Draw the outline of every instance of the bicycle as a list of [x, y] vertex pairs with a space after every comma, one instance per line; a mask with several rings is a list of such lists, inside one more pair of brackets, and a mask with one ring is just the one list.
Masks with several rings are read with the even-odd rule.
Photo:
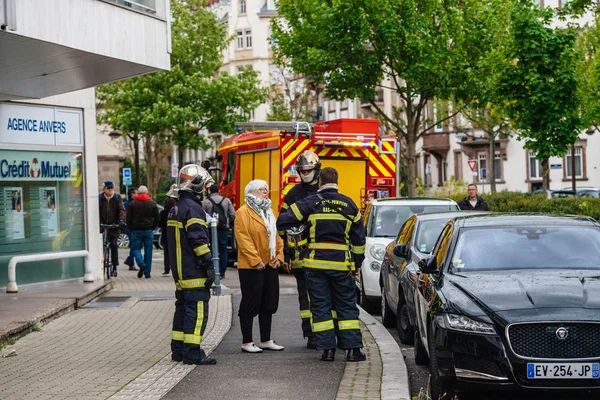
[[110, 245], [107, 234], [110, 229], [117, 229], [121, 226], [118, 224], [99, 224], [103, 231], [102, 233], [103, 237], [103, 253], [104, 273], [107, 279], [111, 278], [112, 269], [111, 254]]

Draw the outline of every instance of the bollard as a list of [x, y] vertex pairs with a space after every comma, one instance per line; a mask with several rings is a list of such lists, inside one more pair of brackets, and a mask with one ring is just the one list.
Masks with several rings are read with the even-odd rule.
[[218, 214], [214, 213], [210, 222], [211, 234], [211, 249], [213, 265], [215, 272], [215, 286], [213, 289], [213, 294], [217, 296], [221, 295], [220, 275], [219, 264], [218, 239], [217, 229], [218, 219]]

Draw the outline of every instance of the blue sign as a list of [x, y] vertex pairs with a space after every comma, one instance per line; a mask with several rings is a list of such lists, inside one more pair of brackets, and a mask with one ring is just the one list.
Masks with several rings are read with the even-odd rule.
[[562, 169], [562, 164], [550, 164], [550, 169]]
[[132, 168], [123, 168], [123, 185], [125, 186], [129, 186], [132, 184], [131, 169]]
[[482, 168], [481, 171], [481, 179], [484, 180], [487, 178], [487, 172], [485, 168]]

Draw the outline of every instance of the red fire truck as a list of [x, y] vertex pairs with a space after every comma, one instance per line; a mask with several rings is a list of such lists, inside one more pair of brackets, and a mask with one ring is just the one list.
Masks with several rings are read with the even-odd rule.
[[244, 189], [247, 183], [254, 179], [263, 179], [269, 183], [273, 208], [277, 211], [285, 194], [296, 184], [301, 181], [294, 167], [297, 157], [306, 150], [311, 150], [319, 156], [323, 167], [335, 167], [339, 172], [339, 192], [352, 198], [361, 209], [369, 198], [388, 197], [395, 196], [396, 174], [396, 137], [379, 137], [379, 121], [364, 119], [339, 119], [312, 124], [301, 122], [281, 122], [239, 123], [238, 127], [246, 132], [232, 136], [222, 143], [216, 154], [222, 170], [220, 184], [221, 194], [231, 199], [236, 209], [244, 203]]

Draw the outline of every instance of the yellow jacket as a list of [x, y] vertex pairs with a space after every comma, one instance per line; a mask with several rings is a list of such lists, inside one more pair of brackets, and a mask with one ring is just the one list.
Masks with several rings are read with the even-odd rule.
[[[270, 261], [270, 253], [268, 236], [266, 227], [261, 217], [255, 211], [245, 204], [236, 211], [236, 215], [234, 227], [234, 232], [237, 243], [238, 251], [238, 269], [248, 269], [253, 268], [262, 261], [266, 266]], [[283, 241], [279, 236], [277, 232], [273, 232], [276, 237], [276, 257], [282, 265], [284, 260], [283, 253]]]

